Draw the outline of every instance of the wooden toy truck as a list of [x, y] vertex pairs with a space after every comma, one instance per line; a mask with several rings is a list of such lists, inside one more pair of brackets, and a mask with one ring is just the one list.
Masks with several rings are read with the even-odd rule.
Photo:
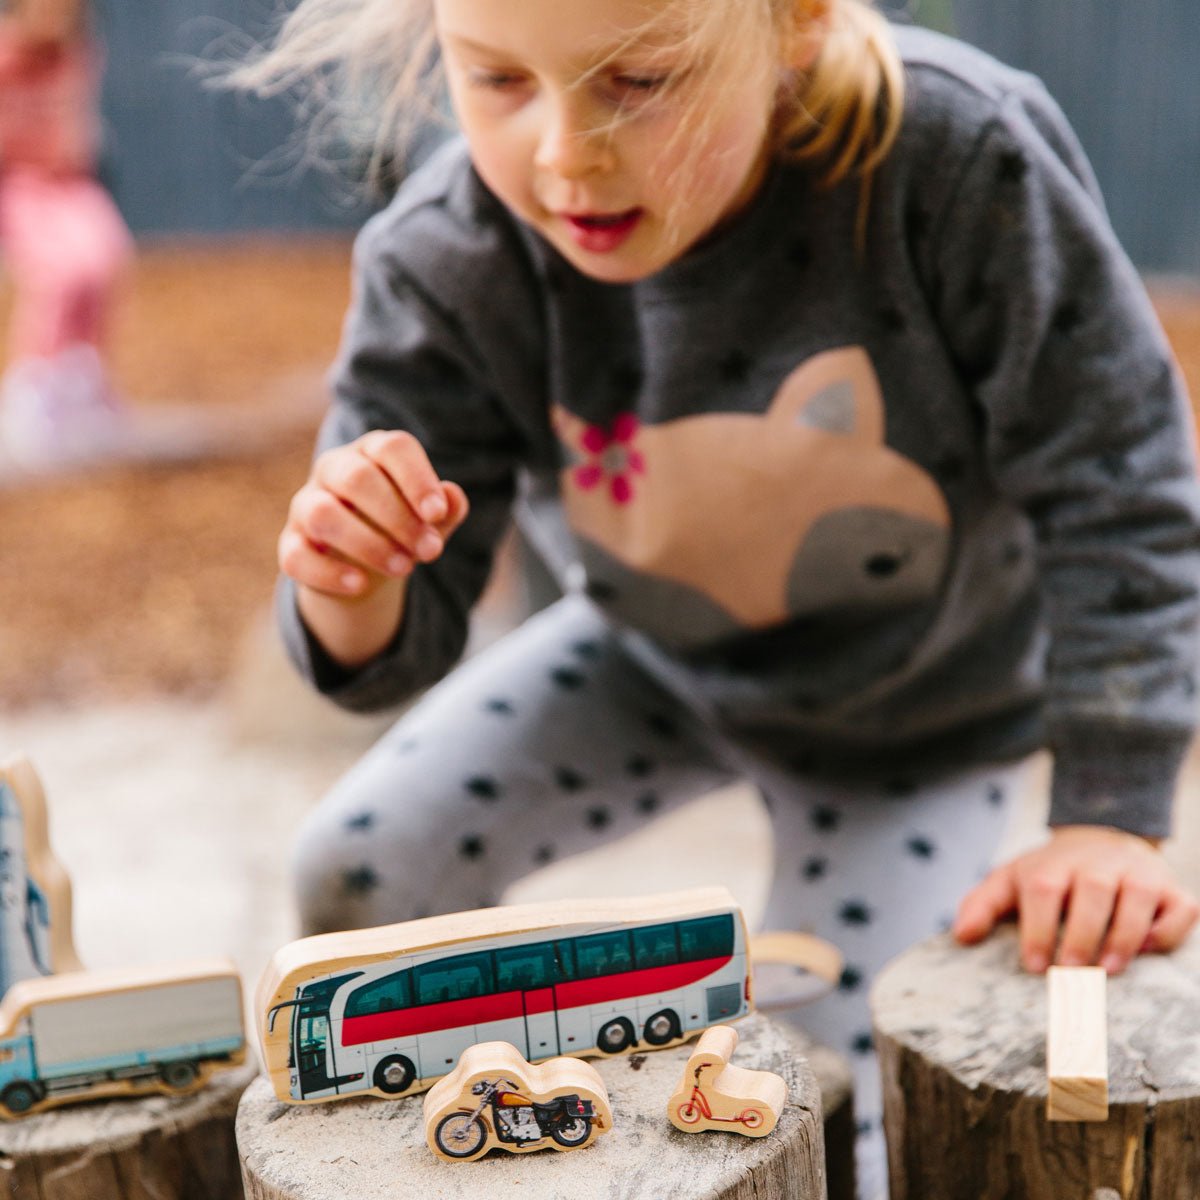
[[232, 962], [214, 961], [151, 968], [79, 972], [20, 981], [9, 990], [0, 1004], [0, 1117], [14, 1117], [85, 1098], [151, 1092], [180, 1093], [195, 1090], [220, 1066], [241, 1063], [246, 1056], [240, 980]]
[[369, 930], [321, 935], [294, 942], [277, 952], [260, 981], [255, 1003], [264, 1064], [279, 1099], [298, 1104], [368, 1094], [391, 1097], [422, 1090], [453, 1070], [464, 1050], [479, 1042], [508, 1041], [531, 1063], [563, 1055], [611, 1054], [678, 1044], [696, 1031], [746, 1015], [752, 1002], [745, 923], [738, 905], [724, 888], [703, 888], [648, 897], [527, 904], [428, 918]]

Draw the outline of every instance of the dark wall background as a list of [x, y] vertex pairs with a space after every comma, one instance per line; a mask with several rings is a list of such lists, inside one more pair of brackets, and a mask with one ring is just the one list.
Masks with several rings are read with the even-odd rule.
[[1195, 0], [953, 0], [957, 33], [1009, 62], [1033, 71], [1045, 80], [1073, 124], [1091, 158], [1105, 192], [1114, 226], [1138, 265], [1147, 270], [1200, 274], [1200, 4]]
[[96, 5], [98, 25], [108, 53], [102, 100], [106, 131], [102, 170], [129, 224], [139, 234], [221, 233], [293, 229], [347, 229], [359, 224], [368, 211], [344, 180], [303, 165], [296, 149], [298, 131], [286, 100], [262, 101], [224, 89], [206, 88], [199, 63], [223, 61], [246, 51], [249, 35], [261, 39], [271, 26], [270, 5], [257, 0], [102, 0]]
[[[297, 133], [286, 104], [206, 91], [185, 59], [236, 49], [238, 30], [261, 38], [270, 25], [271, 0], [101, 0], [99, 19], [110, 57], [103, 102], [109, 130], [105, 174], [131, 226], [142, 234], [217, 233], [289, 229], [350, 229], [369, 211], [344, 182], [303, 166], [288, 148]], [[932, 26], [947, 29], [1044, 78], [1072, 121], [1097, 168], [1118, 234], [1143, 270], [1200, 273], [1200, 6], [1195, 0], [897, 0], [889, 6]]]

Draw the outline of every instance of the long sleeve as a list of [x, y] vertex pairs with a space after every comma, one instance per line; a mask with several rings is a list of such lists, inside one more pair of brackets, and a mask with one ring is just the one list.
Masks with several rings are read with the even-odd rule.
[[403, 622], [391, 646], [363, 668], [351, 672], [330, 661], [304, 628], [296, 610], [293, 584], [283, 579], [278, 590], [279, 616], [289, 654], [303, 675], [338, 704], [358, 711], [389, 707], [442, 677], [458, 659], [465, 645], [470, 611], [488, 579], [496, 545], [509, 520], [518, 464], [527, 453], [527, 437], [500, 393], [520, 391], [516, 376], [528, 376], [529, 336], [511, 337], [504, 345], [505, 320], [471, 323], [471, 306], [483, 303], [477, 268], [488, 254], [472, 253], [468, 236], [458, 260], [437, 255], [437, 245], [458, 236], [442, 206], [414, 204], [389, 211], [367, 225], [356, 246], [353, 299], [333, 377], [334, 403], [322, 427], [318, 450], [350, 441], [371, 429], [406, 429], [420, 439], [440, 477], [462, 485], [470, 502], [470, 515], [435, 563], [419, 565], [410, 580]]
[[942, 233], [936, 262], [939, 314], [960, 369], [971, 383], [997, 487], [1028, 513], [1036, 529], [1043, 602], [1050, 636], [1047, 664], [1047, 723], [1055, 764], [1051, 824], [1104, 823], [1151, 836], [1168, 833], [1174, 780], [1193, 728], [1196, 684], [1200, 521], [1192, 424], [1181, 380], [1141, 282], [1115, 240], [1082, 153], [1060, 113], [1045, 94], [1031, 85], [1024, 95], [1012, 93], [986, 130], [936, 225]]

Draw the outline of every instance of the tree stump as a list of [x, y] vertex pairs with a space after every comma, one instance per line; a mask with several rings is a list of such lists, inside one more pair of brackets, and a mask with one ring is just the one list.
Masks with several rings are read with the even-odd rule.
[[789, 1098], [775, 1132], [756, 1140], [729, 1133], [686, 1134], [673, 1129], [666, 1116], [666, 1102], [679, 1083], [692, 1046], [592, 1061], [604, 1079], [614, 1116], [614, 1128], [588, 1148], [573, 1152], [514, 1155], [498, 1151], [475, 1163], [450, 1163], [435, 1156], [425, 1143], [420, 1096], [391, 1101], [368, 1099], [296, 1106], [278, 1103], [266, 1079], [258, 1079], [243, 1096], [236, 1124], [247, 1200], [403, 1200], [457, 1200], [467, 1194], [485, 1195], [491, 1200], [577, 1200], [581, 1197], [621, 1196], [623, 1200], [662, 1200], [663, 1195], [705, 1197], [714, 1200], [759, 1200], [763, 1197], [824, 1200], [826, 1191], [820, 1096], [813, 1073], [796, 1051], [794, 1038], [759, 1014], [736, 1023], [740, 1037], [735, 1061], [741, 1066], [778, 1072], [788, 1082]]
[[184, 1096], [153, 1095], [70, 1105], [16, 1120], [0, 1122], [0, 1196], [7, 1200], [230, 1200], [241, 1195], [234, 1123], [239, 1097], [258, 1070], [254, 1066], [218, 1071], [200, 1091]]
[[1194, 1200], [1200, 1193], [1200, 938], [1172, 956], [1142, 956], [1108, 985], [1109, 1117], [1106, 1122], [1064, 1123], [1046, 1121], [1046, 979], [1020, 970], [1016, 932], [1010, 926], [975, 948], [959, 948], [947, 934], [930, 940], [899, 956], [878, 978], [871, 996], [882, 1071], [892, 1200], [927, 1200], [931, 1197], [970, 1197], [974, 1200], [1131, 1200]]

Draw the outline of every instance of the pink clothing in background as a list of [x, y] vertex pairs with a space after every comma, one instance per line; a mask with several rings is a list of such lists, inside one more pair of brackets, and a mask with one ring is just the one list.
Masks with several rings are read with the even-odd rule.
[[109, 194], [92, 178], [84, 175], [53, 175], [27, 167], [0, 169], [0, 247], [16, 293], [9, 339], [12, 362], [28, 357], [50, 358], [75, 344], [101, 345], [112, 295], [131, 250], [131, 237]]
[[84, 43], [55, 50], [29, 50], [11, 36], [0, 36], [0, 256], [16, 290], [10, 335], [10, 359], [49, 358], [74, 345], [100, 346], [113, 290], [132, 249], [131, 237], [113, 201], [95, 179], [97, 54]]

